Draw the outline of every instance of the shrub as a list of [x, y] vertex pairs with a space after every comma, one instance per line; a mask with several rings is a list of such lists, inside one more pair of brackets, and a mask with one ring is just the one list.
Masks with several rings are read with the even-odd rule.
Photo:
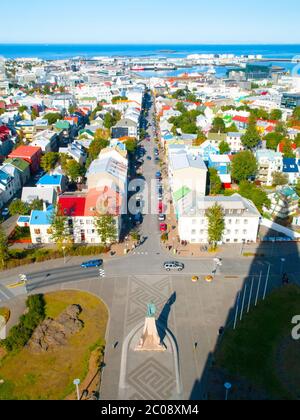
[[45, 318], [45, 303], [43, 295], [35, 295], [28, 297], [26, 303], [27, 313], [20, 317], [19, 324], [13, 327], [10, 331], [8, 337], [0, 342], [8, 352], [19, 350], [27, 344], [31, 337], [34, 331], [37, 327]]

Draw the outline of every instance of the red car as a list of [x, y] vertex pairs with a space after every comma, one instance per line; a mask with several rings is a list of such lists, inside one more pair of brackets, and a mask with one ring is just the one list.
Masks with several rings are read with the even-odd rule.
[[158, 209], [158, 210], [160, 214], [164, 213], [164, 207], [163, 202], [159, 202]]
[[166, 232], [167, 230], [167, 225], [165, 223], [161, 223], [160, 226], [160, 231], [162, 232]]

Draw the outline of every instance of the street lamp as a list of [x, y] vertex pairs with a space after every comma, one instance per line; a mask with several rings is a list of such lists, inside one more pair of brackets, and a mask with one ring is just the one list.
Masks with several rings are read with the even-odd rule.
[[241, 254], [242, 256], [243, 254], [244, 246], [246, 242], [246, 241], [244, 238], [242, 241]]
[[81, 379], [75, 379], [73, 382], [73, 383], [76, 387], [77, 397], [78, 400], [80, 400], [80, 395], [79, 386], [81, 381], [79, 380]]
[[217, 271], [218, 267], [222, 267], [223, 263], [222, 265], [222, 260], [219, 258], [214, 258], [214, 260], [213, 260], [215, 264], [215, 265], [213, 269], [212, 276], [213, 274], [213, 279], [214, 279], [217, 273]]
[[229, 392], [232, 388], [232, 384], [228, 382], [224, 384], [225, 390], [226, 388], [226, 393], [225, 400], [228, 401]]

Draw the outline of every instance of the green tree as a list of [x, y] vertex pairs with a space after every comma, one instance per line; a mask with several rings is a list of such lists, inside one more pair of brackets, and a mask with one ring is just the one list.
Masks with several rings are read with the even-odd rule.
[[223, 119], [219, 117], [216, 117], [213, 121], [212, 127], [211, 129], [211, 133], [225, 133], [226, 131], [226, 127], [225, 123]]
[[72, 159], [70, 159], [67, 163], [65, 172], [67, 177], [73, 182], [77, 182], [79, 178], [83, 177], [84, 173], [84, 169], [79, 163]]
[[39, 113], [37, 109], [36, 108], [32, 108], [31, 115], [31, 119], [32, 121], [36, 120], [39, 116]]
[[30, 204], [30, 209], [33, 210], [41, 210], [39, 211], [43, 210], [43, 201], [44, 200], [40, 199], [37, 198], [33, 200]]
[[70, 247], [73, 243], [73, 239], [68, 230], [68, 219], [66, 215], [65, 216], [59, 207], [56, 211], [52, 213], [50, 220], [51, 228], [50, 227], [51, 233], [51, 237], [52, 241], [56, 244], [59, 250], [62, 250], [64, 246]]
[[216, 169], [214, 168], [210, 168], [209, 171], [209, 176], [210, 190], [210, 194], [213, 195], [218, 195], [222, 193], [223, 192], [223, 188], [221, 180]]
[[6, 262], [9, 258], [8, 243], [8, 239], [4, 230], [2, 226], [0, 226], [0, 265], [2, 269], [5, 268]]
[[226, 132], [229, 133], [235, 133], [239, 132], [239, 131], [235, 123], [234, 122], [231, 126], [226, 129]]
[[9, 205], [9, 210], [11, 215], [13, 216], [18, 215], [28, 215], [30, 211], [30, 207], [20, 199], [18, 199], [14, 201]]
[[239, 194], [245, 198], [251, 200], [255, 205], [260, 213], [263, 213], [263, 208], [266, 207], [266, 208], [270, 208], [271, 203], [265, 191], [264, 191], [259, 187], [258, 187], [254, 184], [247, 181], [243, 181], [240, 183], [239, 190]]
[[54, 152], [48, 152], [42, 157], [41, 162], [41, 167], [45, 170], [43, 171], [49, 172], [55, 168], [59, 160], [59, 154]]
[[108, 129], [110, 129], [117, 124], [118, 121], [120, 121], [122, 116], [120, 112], [115, 110], [114, 109], [112, 113], [109, 112], [105, 114], [104, 121], [104, 127]]
[[297, 183], [295, 187], [295, 190], [298, 196], [300, 196], [300, 178], [298, 178]]
[[295, 139], [294, 142], [294, 143], [298, 149], [300, 146], [300, 134], [298, 134]]
[[266, 135], [265, 137], [267, 149], [271, 149], [272, 150], [277, 151], [278, 146], [283, 139], [284, 137], [279, 133], [274, 132]]
[[128, 138], [125, 143], [128, 153], [135, 153], [137, 149], [138, 145], [137, 139], [133, 138]]
[[99, 138], [95, 138], [90, 145], [88, 152], [88, 154], [90, 162], [91, 162], [96, 159], [97, 159], [101, 151], [109, 145], [109, 141], [105, 139]]
[[283, 114], [281, 110], [279, 109], [275, 109], [270, 112], [270, 119], [276, 121], [280, 121], [282, 118]]
[[295, 154], [292, 147], [292, 143], [291, 140], [287, 139], [284, 139], [283, 142], [283, 146], [282, 151], [284, 158], [295, 158]]
[[22, 113], [28, 110], [28, 107], [23, 105], [19, 107], [18, 110], [19, 114], [24, 114]]
[[202, 145], [207, 139], [207, 138], [203, 132], [203, 131], [199, 129], [197, 134], [197, 138], [193, 141], [193, 145], [194, 147], [198, 147]]
[[246, 180], [256, 175], [258, 167], [257, 162], [255, 157], [251, 151], [244, 151], [237, 154], [233, 157], [232, 164], [232, 170], [231, 174], [233, 179], [238, 182]]
[[290, 182], [289, 181], [288, 175], [281, 172], [275, 172], [272, 174], [273, 182], [273, 186], [279, 186], [286, 185]]
[[69, 109], [68, 110], [69, 114], [73, 114], [76, 110], [78, 108], [74, 105], [70, 105]]
[[61, 114], [59, 113], [50, 113], [46, 114], [43, 118], [47, 120], [49, 125], [53, 125], [56, 124], [57, 121], [62, 119], [63, 118]]
[[248, 128], [244, 136], [241, 138], [243, 146], [249, 149], [253, 149], [256, 148], [261, 141], [261, 138], [258, 132], [256, 125], [251, 123], [252, 124], [249, 124]]
[[224, 211], [222, 207], [216, 203], [214, 206], [207, 210], [206, 216], [208, 220], [208, 232], [209, 242], [213, 251], [215, 251], [219, 242], [222, 241], [223, 236], [225, 229], [225, 220]]
[[286, 137], [288, 134], [287, 128], [285, 124], [282, 122], [278, 122], [278, 123], [275, 128], [275, 132], [282, 135], [284, 137]]
[[107, 244], [111, 244], [116, 242], [117, 240], [117, 232], [116, 221], [114, 217], [110, 215], [98, 215], [95, 219], [95, 223], [97, 232], [101, 239], [101, 242], [106, 245]]
[[300, 121], [300, 106], [299, 106], [295, 108], [293, 112], [293, 118], [296, 120]]
[[183, 102], [178, 102], [176, 105], [176, 110], [182, 113], [186, 113], [187, 111], [187, 110]]
[[221, 141], [219, 145], [219, 149], [221, 154], [226, 154], [230, 153], [231, 150], [229, 144], [225, 141]]

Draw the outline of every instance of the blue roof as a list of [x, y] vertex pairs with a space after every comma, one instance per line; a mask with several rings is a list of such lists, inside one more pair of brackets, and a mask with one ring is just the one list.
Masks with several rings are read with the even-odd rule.
[[55, 185], [60, 186], [62, 182], [62, 175], [51, 175], [45, 174], [37, 183], [37, 185]]
[[296, 159], [292, 158], [284, 158], [283, 161], [283, 172], [286, 173], [299, 173], [299, 168]]
[[30, 219], [30, 225], [50, 225], [51, 223], [51, 217], [54, 210], [54, 207], [50, 205], [46, 211], [40, 211], [36, 210], [32, 211]]
[[29, 223], [30, 221], [30, 216], [20, 216], [18, 220], [19, 223]]

